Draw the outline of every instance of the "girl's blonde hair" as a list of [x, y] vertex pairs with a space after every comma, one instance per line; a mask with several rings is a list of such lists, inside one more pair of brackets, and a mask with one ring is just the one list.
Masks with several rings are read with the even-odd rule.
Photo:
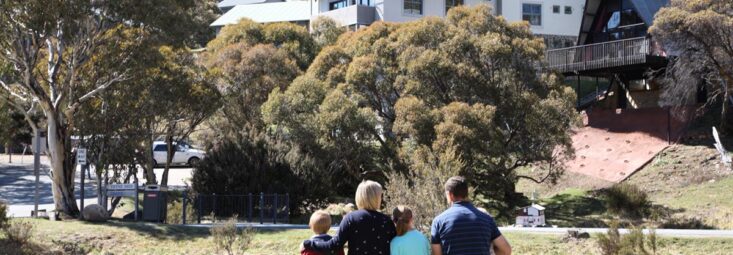
[[413, 214], [410, 208], [402, 205], [395, 207], [392, 214], [392, 218], [396, 226], [396, 232], [397, 236], [401, 236], [410, 230], [410, 222], [413, 218]]
[[356, 191], [355, 199], [358, 209], [372, 210], [374, 211], [379, 210], [381, 203], [382, 188], [380, 184], [376, 182], [368, 180], [366, 180], [360, 183]]

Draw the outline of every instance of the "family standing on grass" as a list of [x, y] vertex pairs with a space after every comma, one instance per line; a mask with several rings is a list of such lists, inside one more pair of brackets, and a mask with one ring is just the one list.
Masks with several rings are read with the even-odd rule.
[[392, 218], [378, 211], [381, 205], [382, 189], [381, 185], [372, 181], [364, 181], [358, 186], [355, 197], [358, 210], [348, 213], [341, 222], [336, 235], [332, 237], [327, 234], [331, 224], [330, 214], [320, 211], [311, 216], [309, 225], [316, 235], [303, 242], [302, 254], [318, 255], [323, 254], [343, 254], [343, 248], [348, 242], [348, 255], [448, 255], [495, 254], [500, 255], [511, 254], [511, 247], [508, 242], [501, 234], [492, 217], [476, 208], [468, 199], [468, 184], [464, 178], [456, 176], [449, 179], [445, 184], [446, 199], [453, 205], [434, 219], [431, 227], [430, 240], [413, 227], [413, 213], [408, 207], [399, 206], [392, 211]]

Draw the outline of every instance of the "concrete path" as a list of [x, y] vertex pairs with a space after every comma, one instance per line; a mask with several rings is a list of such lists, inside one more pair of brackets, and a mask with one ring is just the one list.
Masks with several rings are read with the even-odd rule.
[[[702, 230], [680, 229], [657, 229], [656, 234], [660, 236], [669, 237], [707, 238], [733, 238], [733, 230]], [[561, 235], [566, 234], [568, 230], [578, 230], [592, 234], [599, 233], [605, 233], [609, 230], [606, 228], [533, 228], [511, 227], [499, 227], [500, 231], [504, 233], [521, 233], [544, 234], [552, 234]], [[308, 225], [302, 224], [277, 224], [267, 223], [263, 224], [255, 223], [240, 223], [236, 225], [240, 228], [245, 228], [249, 227], [257, 229], [270, 229], [275, 230], [298, 229], [309, 229]], [[212, 226], [211, 224], [190, 224], [185, 226], [201, 228], [208, 228]], [[619, 229], [620, 233], [625, 234], [630, 231], [627, 229]], [[336, 229], [335, 227], [331, 229]]]

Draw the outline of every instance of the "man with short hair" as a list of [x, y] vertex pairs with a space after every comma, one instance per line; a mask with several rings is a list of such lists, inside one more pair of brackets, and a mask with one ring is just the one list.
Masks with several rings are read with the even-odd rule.
[[445, 189], [446, 199], [453, 205], [434, 219], [431, 228], [431, 233], [432, 255], [453, 255], [457, 254], [466, 255], [490, 255], [493, 246], [494, 255], [507, 255], [511, 254], [511, 247], [507, 240], [501, 234], [493, 218], [487, 214], [480, 211], [468, 200], [468, 185], [466, 179], [460, 176], [453, 176], [445, 184]]

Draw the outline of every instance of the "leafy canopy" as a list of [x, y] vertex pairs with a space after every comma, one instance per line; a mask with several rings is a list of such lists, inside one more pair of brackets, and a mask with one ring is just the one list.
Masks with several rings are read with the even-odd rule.
[[446, 19], [426, 18], [403, 24], [377, 23], [356, 32], [342, 35], [334, 45], [323, 49], [306, 72], [285, 89], [275, 89], [262, 107], [262, 115], [274, 134], [291, 145], [289, 154], [311, 159], [334, 182], [357, 181], [362, 178], [384, 178], [384, 172], [391, 171], [414, 174], [458, 167], [457, 173], [468, 176], [477, 190], [477, 198], [507, 213], [518, 200], [513, 186], [519, 177], [514, 170], [523, 167], [532, 167], [547, 174], [545, 180], [552, 180], [563, 172], [561, 162], [573, 154], [568, 132], [575, 120], [574, 95], [555, 74], [538, 72], [534, 67], [543, 59], [544, 45], [541, 38], [535, 37], [525, 23], [508, 24], [503, 18], [492, 15], [488, 5], [474, 8], [459, 7], [451, 9]]

